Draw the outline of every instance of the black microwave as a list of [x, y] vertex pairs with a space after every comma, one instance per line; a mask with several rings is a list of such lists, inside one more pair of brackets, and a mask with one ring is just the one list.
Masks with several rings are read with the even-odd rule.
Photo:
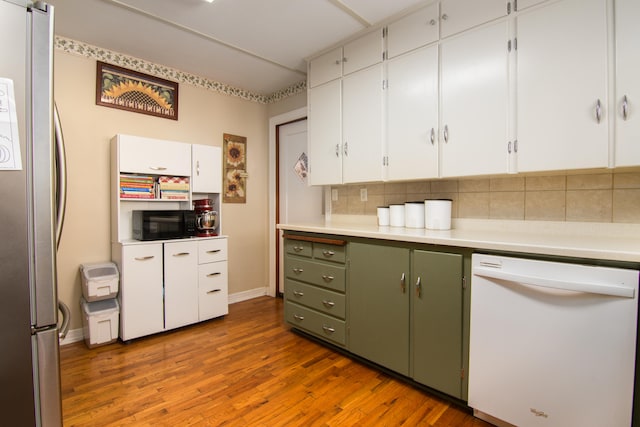
[[195, 211], [191, 210], [134, 210], [132, 213], [132, 237], [140, 241], [188, 238], [196, 235], [196, 218]]

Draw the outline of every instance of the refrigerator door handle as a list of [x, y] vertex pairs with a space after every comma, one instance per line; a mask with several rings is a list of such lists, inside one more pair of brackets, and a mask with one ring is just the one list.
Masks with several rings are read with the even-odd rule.
[[56, 190], [57, 213], [56, 218], [56, 248], [59, 249], [60, 242], [63, 229], [66, 210], [67, 188], [66, 154], [63, 134], [57, 106], [54, 101], [54, 120], [56, 152], [55, 161], [56, 172], [55, 176]]
[[58, 329], [59, 331], [59, 339], [64, 339], [68, 333], [71, 315], [70, 311], [67, 305], [58, 299], [58, 308], [62, 315], [62, 322]]

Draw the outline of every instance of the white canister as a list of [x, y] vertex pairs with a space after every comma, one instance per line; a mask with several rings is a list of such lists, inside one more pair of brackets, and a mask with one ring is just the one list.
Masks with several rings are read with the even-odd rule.
[[377, 213], [378, 225], [381, 226], [389, 226], [390, 224], [390, 208], [388, 207], [378, 207], [377, 209]]
[[449, 230], [451, 227], [451, 212], [452, 200], [448, 199], [439, 199], [435, 200], [425, 200], [425, 226], [427, 229], [442, 230]]
[[406, 202], [405, 205], [405, 227], [410, 228], [424, 228], [425, 224], [425, 206], [424, 202]]
[[389, 206], [390, 212], [390, 226], [395, 227], [404, 227], [405, 223], [405, 208], [404, 204], [398, 204]]

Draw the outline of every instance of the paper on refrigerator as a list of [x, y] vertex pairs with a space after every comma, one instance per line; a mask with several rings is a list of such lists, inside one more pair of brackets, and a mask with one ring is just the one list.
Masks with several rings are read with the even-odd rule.
[[11, 79], [0, 77], [0, 170], [21, 170], [22, 167], [16, 105], [13, 82]]

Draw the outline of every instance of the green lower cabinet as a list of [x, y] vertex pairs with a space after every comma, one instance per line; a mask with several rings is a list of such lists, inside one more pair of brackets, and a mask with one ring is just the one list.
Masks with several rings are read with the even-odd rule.
[[414, 380], [452, 396], [462, 399], [463, 335], [463, 256], [459, 254], [414, 250], [412, 254], [411, 336], [411, 356], [412, 376]]
[[353, 353], [406, 376], [409, 376], [409, 280], [410, 266], [409, 249], [365, 243], [351, 242], [349, 248], [349, 257], [350, 261], [348, 270], [349, 280], [348, 292], [349, 304], [348, 314], [349, 324], [349, 350]]
[[468, 337], [468, 298], [463, 289], [463, 282], [467, 268], [464, 253], [453, 253], [392, 246], [382, 243], [351, 242], [349, 250], [348, 287], [349, 351], [387, 368], [411, 378], [420, 383], [459, 399], [466, 400], [466, 380], [463, 373], [468, 363], [468, 346], [464, 344]]

